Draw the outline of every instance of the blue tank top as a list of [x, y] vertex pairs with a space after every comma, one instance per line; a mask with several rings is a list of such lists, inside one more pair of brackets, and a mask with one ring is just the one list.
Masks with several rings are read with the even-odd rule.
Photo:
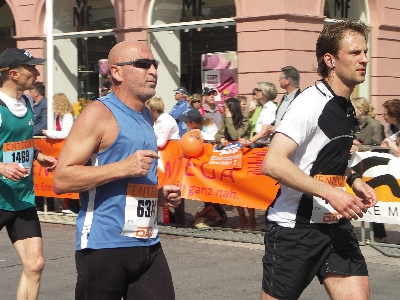
[[[114, 181], [97, 187], [80, 194], [81, 203], [82, 207], [77, 218], [76, 227], [76, 250], [87, 249], [96, 249], [130, 247], [149, 246], [159, 242], [157, 223], [157, 197], [158, 193], [157, 162], [154, 158], [147, 176], [126, 178]], [[133, 110], [120, 101], [114, 94], [111, 93], [99, 99], [111, 111], [117, 122], [119, 129], [117, 137], [113, 144], [104, 151], [93, 154], [87, 165], [104, 165], [123, 160], [138, 150], [149, 150], [158, 151], [155, 134], [153, 129], [150, 115], [147, 109], [142, 113]], [[143, 222], [151, 219], [152, 224], [143, 225]]]

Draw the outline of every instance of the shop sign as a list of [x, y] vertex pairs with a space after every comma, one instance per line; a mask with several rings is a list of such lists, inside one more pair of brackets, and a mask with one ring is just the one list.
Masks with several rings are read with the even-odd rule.
[[335, 8], [334, 13], [336, 17], [348, 19], [348, 13], [350, 8], [350, 4], [351, 0], [335, 0]]
[[[92, 8], [92, 6], [88, 5], [88, 0], [75, 0], [76, 4], [76, 5], [73, 9], [73, 26], [76, 27], [80, 28], [80, 26], [89, 26], [90, 20], [90, 11]], [[76, 24], [75, 20], [76, 22], [77, 20], [77, 26]]]
[[188, 10], [189, 12], [191, 8], [192, 10], [192, 16], [194, 17], [198, 17], [202, 16], [202, 6], [206, 3], [201, 0], [183, 0], [183, 17], [188, 17], [186, 13]]

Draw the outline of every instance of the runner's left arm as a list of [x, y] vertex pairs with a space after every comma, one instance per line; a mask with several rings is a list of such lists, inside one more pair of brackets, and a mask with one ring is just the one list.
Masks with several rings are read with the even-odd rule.
[[39, 151], [37, 151], [37, 156], [36, 154], [35, 158], [41, 166], [46, 167], [44, 168], [48, 171], [52, 171], [55, 169], [57, 162], [57, 161], [54, 157], [46, 155]]
[[[351, 186], [352, 189], [356, 196], [357, 196], [362, 199], [363, 203], [367, 209], [374, 206], [378, 201], [376, 194], [373, 188], [366, 183], [360, 178], [356, 178], [353, 182]], [[354, 173], [349, 167], [346, 171], [346, 174], [348, 177]]]

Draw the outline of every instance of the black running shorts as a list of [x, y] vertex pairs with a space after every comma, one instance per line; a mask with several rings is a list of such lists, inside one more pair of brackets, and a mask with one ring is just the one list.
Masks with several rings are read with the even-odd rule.
[[149, 247], [117, 248], [113, 249], [85, 250], [76, 251], [75, 255], [77, 272], [77, 280], [75, 294], [75, 300], [119, 300], [123, 297], [124, 299], [147, 300], [171, 300], [175, 299], [174, 289], [171, 275], [169, 267], [160, 243], [158, 243]]
[[0, 231], [5, 225], [11, 241], [12, 241], [13, 245], [16, 241], [34, 237], [42, 237], [39, 219], [37, 213], [35, 206], [21, 211], [14, 211], [0, 210]]
[[348, 221], [343, 219], [337, 224], [320, 224], [315, 228], [303, 229], [282, 227], [274, 223], [268, 223], [266, 227], [265, 242], [265, 254], [263, 258], [263, 278], [262, 287], [265, 293], [279, 299], [298, 299], [303, 291], [309, 284], [316, 274], [322, 284], [322, 282], [325, 276], [329, 273], [341, 274], [351, 276], [368, 276], [367, 267], [363, 256], [360, 250], [358, 242], [354, 233], [352, 224]]

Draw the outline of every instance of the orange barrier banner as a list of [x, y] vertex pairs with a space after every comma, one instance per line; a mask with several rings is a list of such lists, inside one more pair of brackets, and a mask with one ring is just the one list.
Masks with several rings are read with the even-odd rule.
[[[192, 158], [185, 157], [180, 147], [179, 141], [169, 141], [167, 145], [159, 151], [160, 158], [158, 164], [159, 187], [166, 184], [176, 184], [182, 186], [182, 197], [188, 199], [261, 209], [266, 209], [275, 198], [279, 185], [275, 180], [261, 174], [261, 165], [268, 148], [261, 148], [255, 149], [243, 148], [242, 169], [222, 168], [218, 166], [209, 165], [209, 161], [213, 151], [214, 145], [206, 144], [204, 151], [200, 157]], [[53, 173], [48, 172], [35, 161], [34, 166], [34, 179], [35, 195], [40, 196], [62, 198], [79, 199], [79, 194], [74, 193], [59, 195], [55, 194], [52, 187]], [[57, 158], [65, 140], [35, 138], [34, 142], [35, 148], [46, 154]]]
[[[58, 195], [53, 191], [53, 176], [54, 172], [48, 172], [35, 160], [33, 165], [34, 183], [34, 190], [36, 196], [42, 196], [47, 197], [60, 198], [79, 199], [79, 193], [70, 193]], [[52, 156], [58, 158], [59, 154], [64, 143], [64, 139], [59, 139], [37, 138], [35, 137], [34, 141], [34, 145], [35, 149], [40, 150], [43, 154]]]
[[182, 197], [193, 200], [197, 200], [210, 202], [261, 209], [266, 209], [273, 201], [280, 185], [274, 180], [261, 174], [261, 169], [262, 161], [269, 148], [259, 148], [253, 149], [247, 148], [243, 148], [242, 169], [221, 168], [221, 166], [215, 166], [208, 164], [212, 154], [214, 145], [209, 144], [205, 144], [205, 148], [203, 153], [200, 157], [192, 158], [185, 157], [180, 148], [179, 141], [169, 141], [165, 148], [159, 150], [159, 186], [167, 184], [177, 184], [181, 186], [182, 190]]
[[[160, 187], [166, 184], [176, 184], [182, 186], [182, 197], [189, 199], [210, 202], [261, 209], [267, 209], [274, 199], [280, 185], [272, 178], [262, 175], [261, 170], [262, 161], [269, 148], [243, 149], [242, 168], [238, 169], [224, 168], [220, 165], [209, 164], [210, 158], [213, 154], [214, 145], [205, 144], [204, 150], [200, 156], [195, 158], [186, 157], [182, 152], [179, 141], [169, 141], [165, 147], [159, 150], [158, 173]], [[349, 165], [352, 169], [362, 175], [363, 179], [376, 191], [379, 201], [377, 205], [369, 210], [360, 221], [389, 223], [396, 224], [400, 223], [400, 159], [389, 154], [370, 152], [358, 152], [352, 155]], [[39, 196], [62, 198], [79, 199], [79, 195], [75, 193], [56, 195], [53, 191], [52, 181], [54, 173], [48, 172], [35, 161], [34, 166], [34, 182], [35, 194]], [[57, 158], [65, 140], [34, 138], [34, 147], [46, 154]], [[346, 185], [347, 191], [352, 193], [351, 189]], [[320, 176], [320, 180], [328, 180]], [[338, 182], [344, 180], [339, 177]], [[328, 177], [332, 180], [332, 176]]]

